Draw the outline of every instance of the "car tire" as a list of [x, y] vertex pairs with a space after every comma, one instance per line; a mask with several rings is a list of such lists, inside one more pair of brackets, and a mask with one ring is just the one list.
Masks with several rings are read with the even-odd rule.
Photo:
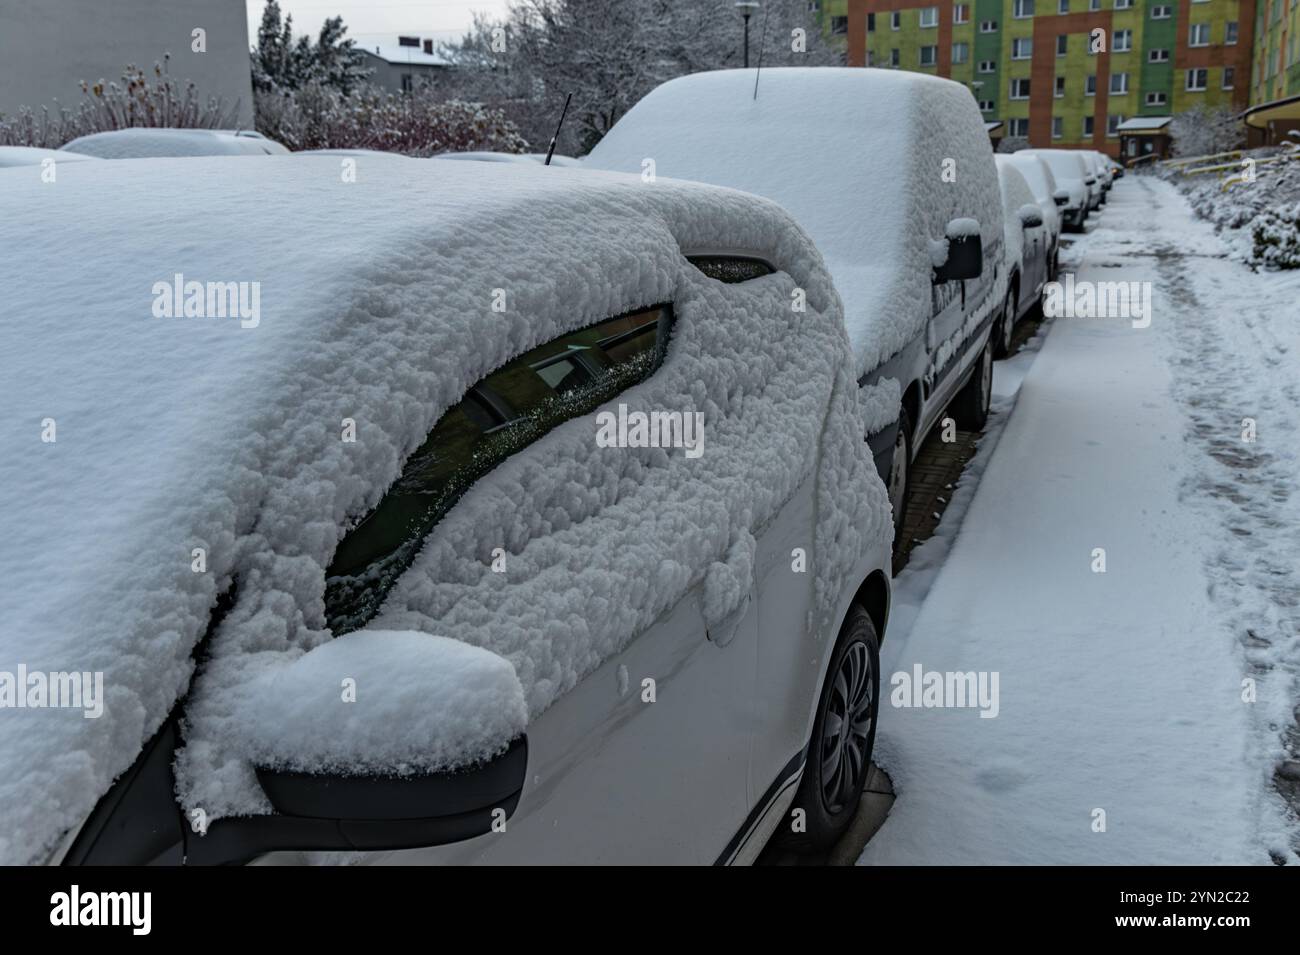
[[[870, 615], [859, 604], [852, 604], [836, 644], [818, 702], [817, 714], [801, 782], [787, 815], [774, 839], [781, 847], [801, 852], [826, 851], [846, 833], [856, 813], [870, 770], [880, 699], [879, 638]], [[802, 810], [803, 831], [795, 831], [796, 811]], [[853, 731], [844, 733], [846, 725]]]
[[1013, 283], [1008, 289], [1001, 318], [994, 327], [993, 339], [995, 343], [994, 358], [1004, 358], [1009, 354], [1015, 327], [1015, 313], [1018, 296], [1018, 287]]
[[958, 426], [965, 430], [980, 431], [986, 424], [991, 402], [992, 366], [994, 342], [990, 339], [981, 354], [969, 380], [953, 400], [950, 411]]
[[906, 406], [902, 406], [899, 413], [898, 424], [898, 432], [891, 460], [887, 490], [891, 506], [894, 525], [894, 533], [891, 553], [897, 555], [901, 549], [910, 485], [912, 446], [912, 423]]

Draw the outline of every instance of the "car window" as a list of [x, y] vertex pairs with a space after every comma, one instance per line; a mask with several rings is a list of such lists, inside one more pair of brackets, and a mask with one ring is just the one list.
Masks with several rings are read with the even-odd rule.
[[625, 389], [649, 377], [661, 362], [671, 327], [671, 308], [665, 304], [618, 316], [561, 337], [517, 357], [479, 382], [436, 423], [425, 442], [410, 455], [401, 473], [379, 504], [344, 536], [326, 573], [326, 622], [336, 635], [360, 628], [373, 617], [397, 578], [409, 567], [430, 531], [474, 482], [566, 420], [587, 413]]
[[769, 263], [752, 256], [724, 255], [696, 255], [688, 257], [688, 261], [704, 274], [709, 277], [727, 284], [737, 284], [774, 273], [775, 269]]

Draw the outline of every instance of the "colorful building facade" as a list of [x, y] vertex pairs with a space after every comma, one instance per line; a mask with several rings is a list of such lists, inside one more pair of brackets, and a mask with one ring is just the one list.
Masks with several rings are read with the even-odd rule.
[[[1119, 125], [1134, 118], [1170, 116], [1199, 105], [1245, 109], [1250, 102], [1254, 77], [1250, 70], [1256, 31], [1256, 0], [964, 0], [821, 0], [821, 12], [827, 31], [845, 39], [848, 65], [907, 69], [952, 78], [970, 87], [989, 125], [1001, 122], [1000, 134], [1040, 147], [1091, 148], [1119, 156], [1121, 143]], [[1261, 0], [1284, 7], [1293, 24], [1298, 0]]]

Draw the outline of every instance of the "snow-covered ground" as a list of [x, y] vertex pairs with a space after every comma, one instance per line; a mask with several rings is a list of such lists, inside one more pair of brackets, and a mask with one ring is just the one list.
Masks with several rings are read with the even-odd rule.
[[[1255, 273], [1227, 258], [1224, 244], [1172, 186], [1147, 177], [1118, 181], [1099, 223], [1062, 257], [1079, 280], [1151, 282], [1155, 292], [1149, 328], [1123, 318], [1057, 318], [1016, 359], [997, 365], [995, 416], [936, 537], [918, 549], [896, 585], [895, 612], [881, 660], [884, 678], [914, 669], [998, 674], [997, 716], [986, 719], [977, 708], [901, 708], [885, 682], [876, 759], [893, 777], [898, 797], [888, 820], [863, 853], [862, 863], [1297, 863], [1295, 825], [1273, 780], [1293, 714], [1300, 657], [1300, 421], [1300, 273]], [[1256, 439], [1243, 440], [1245, 418], [1255, 419]]]

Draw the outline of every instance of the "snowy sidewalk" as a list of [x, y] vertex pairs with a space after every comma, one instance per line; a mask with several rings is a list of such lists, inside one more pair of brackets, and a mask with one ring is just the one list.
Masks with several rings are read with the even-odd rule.
[[[883, 651], [882, 710], [875, 758], [893, 779], [898, 796], [890, 817], [862, 855], [863, 863], [1268, 863], [1270, 852], [1293, 862], [1270, 772], [1280, 753], [1277, 723], [1292, 701], [1297, 621], [1276, 581], [1248, 573], [1262, 546], [1274, 566], [1300, 550], [1300, 524], [1283, 477], [1261, 488], [1270, 505], [1231, 516], [1212, 490], [1237, 481], [1214, 474], [1216, 448], [1240, 455], [1241, 418], [1255, 414], [1281, 430], [1300, 404], [1281, 393], [1300, 382], [1292, 366], [1300, 349], [1278, 339], [1296, 320], [1274, 323], [1264, 313], [1278, 282], [1223, 259], [1221, 243], [1167, 184], [1131, 177], [1117, 183], [1098, 229], [1077, 242], [1078, 281], [1151, 281], [1156, 291], [1150, 328], [1134, 328], [1128, 319], [1056, 319], [1038, 353], [999, 366], [1000, 391], [1010, 391], [1024, 372], [1015, 406], [999, 435], [996, 420], [970, 476], [979, 480], [967, 508], [953, 507], [937, 539], [921, 548], [897, 584], [902, 599]], [[997, 717], [982, 719], [978, 708], [900, 708], [889, 678], [922, 669], [998, 674]], [[1269, 622], [1277, 637], [1252, 652], [1243, 636], [1246, 616]], [[1297, 484], [1293, 442], [1286, 462], [1278, 441], [1275, 470]], [[1274, 543], [1252, 540], [1251, 522], [1279, 524]], [[1237, 395], [1206, 396], [1209, 381], [1238, 380]], [[1242, 680], [1259, 678], [1259, 703], [1242, 702]], [[1212, 587], [1219, 568], [1242, 579]], [[1105, 550], [1105, 573], [1094, 572], [1097, 547]]]

